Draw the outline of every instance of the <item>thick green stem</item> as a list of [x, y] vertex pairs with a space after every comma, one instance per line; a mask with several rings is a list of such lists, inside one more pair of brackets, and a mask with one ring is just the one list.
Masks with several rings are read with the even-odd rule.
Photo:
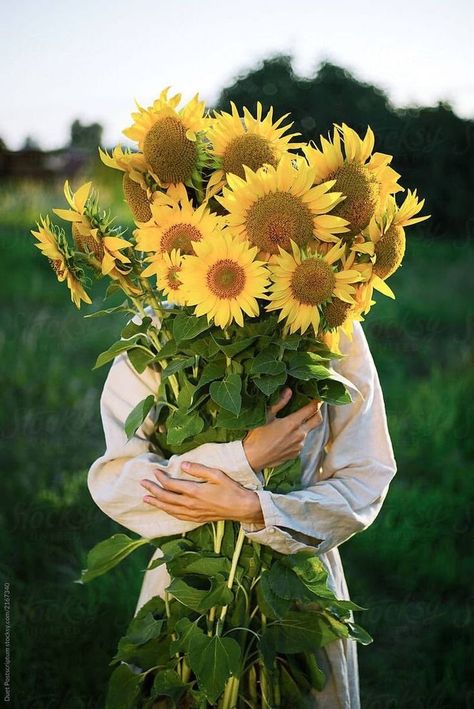
[[[239, 531], [232, 560], [231, 568], [227, 584], [228, 589], [232, 589], [233, 584], [239, 559], [242, 548], [245, 538], [245, 533], [241, 525]], [[224, 622], [228, 607], [228, 605], [222, 606], [222, 609], [217, 624], [216, 635], [221, 635], [223, 628]]]
[[[225, 520], [218, 520], [216, 528], [213, 523], [214, 549], [214, 553], [219, 554], [221, 550], [222, 542], [225, 532]], [[214, 628], [214, 622], [217, 609], [217, 606], [213, 606], [209, 612], [207, 625], [208, 627], [208, 635], [212, 636]]]

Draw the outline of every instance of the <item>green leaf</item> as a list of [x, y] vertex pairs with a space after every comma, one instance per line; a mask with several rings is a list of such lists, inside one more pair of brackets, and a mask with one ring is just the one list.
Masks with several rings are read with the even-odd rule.
[[128, 356], [131, 363], [135, 370], [139, 373], [143, 373], [147, 367], [154, 359], [154, 353], [141, 347], [136, 347], [128, 350]]
[[189, 663], [198, 680], [200, 686], [211, 704], [215, 703], [217, 699], [223, 691], [227, 680], [231, 675], [238, 676], [240, 667], [241, 651], [239, 644], [233, 639], [227, 637], [202, 635], [191, 639], [189, 655]]
[[110, 348], [99, 355], [93, 368], [93, 370], [97, 369], [114, 359], [118, 355], [134, 347], [141, 347], [147, 354], [149, 351], [146, 347], [136, 344], [141, 335], [139, 334], [127, 340], [120, 340], [114, 343]]
[[308, 592], [305, 586], [292, 569], [285, 565], [280, 561], [275, 561], [268, 572], [268, 582], [273, 593], [277, 596], [286, 600], [299, 600], [306, 601], [311, 599], [311, 595]]
[[202, 370], [202, 372], [198, 383], [196, 388], [199, 388], [209, 383], [218, 379], [222, 379], [225, 375], [226, 371], [226, 366], [225, 359], [218, 361], [212, 361], [207, 363]]
[[131, 709], [136, 706], [136, 702], [138, 698], [140, 685], [141, 681], [143, 680], [144, 674], [137, 674], [133, 672], [129, 666], [125, 664], [121, 664], [115, 669], [110, 678], [105, 705], [106, 709]]
[[239, 415], [242, 401], [241, 393], [242, 385], [242, 381], [239, 375], [235, 374], [229, 374], [221, 381], [215, 381], [210, 384], [210, 396], [214, 402], [227, 411], [237, 416]]
[[283, 652], [288, 655], [304, 651], [311, 651], [328, 643], [337, 637], [319, 617], [317, 613], [307, 613], [299, 611], [289, 611], [285, 618], [273, 621], [267, 627], [262, 637], [277, 652]]
[[124, 534], [116, 534], [109, 538], [99, 543], [90, 550], [87, 556], [87, 568], [82, 571], [81, 578], [76, 582], [81, 583], [86, 583], [106, 573], [117, 565], [134, 551], [145, 544], [149, 543], [149, 540], [145, 538], [133, 539]]
[[212, 336], [217, 345], [221, 351], [229, 357], [233, 357], [246, 349], [258, 339], [258, 335], [250, 337], [244, 338], [239, 337], [233, 342], [229, 343], [229, 340], [225, 340], [219, 339], [214, 336]]
[[192, 622], [188, 617], [183, 617], [176, 622], [174, 631], [177, 636], [177, 638], [170, 643], [170, 653], [182, 652], [189, 653], [190, 645], [193, 639], [202, 637], [204, 635], [203, 631], [199, 628], [195, 622]]
[[253, 359], [251, 365], [251, 370], [252, 374], [261, 374], [278, 375], [284, 373], [286, 369], [286, 364], [282, 361], [276, 359], [275, 352], [270, 349], [268, 349], [262, 352]]
[[200, 551], [198, 552], [193, 551], [180, 554], [168, 563], [168, 569], [172, 576], [180, 576], [186, 573], [201, 574], [207, 577], [215, 576], [220, 573], [225, 576], [230, 572], [231, 565], [230, 560], [213, 552]]
[[193, 339], [206, 330], [210, 328], [210, 324], [205, 316], [201, 317], [181, 315], [174, 319], [173, 324], [173, 334], [174, 338], [178, 344], [183, 341], [189, 340]]
[[367, 631], [363, 628], [357, 624], [352, 623], [348, 623], [349, 628], [351, 637], [363, 645], [367, 645], [373, 642], [373, 639]]
[[167, 436], [166, 440], [169, 445], [175, 445], [183, 443], [187, 438], [197, 435], [203, 430], [204, 422], [202, 418], [195, 412], [190, 415], [184, 411], [175, 411], [168, 417], [166, 422], [167, 432]]
[[290, 359], [289, 362], [288, 372], [293, 378], [305, 380], [313, 379], [325, 379], [331, 376], [330, 370], [325, 366], [320, 364], [321, 358], [320, 356], [310, 352], [302, 353], [295, 353]]
[[305, 553], [298, 553], [286, 556], [282, 563], [289, 565], [300, 580], [312, 593], [323, 598], [335, 599], [334, 592], [327, 586], [328, 576], [328, 572], [319, 557], [315, 556], [310, 556]]
[[266, 418], [265, 405], [263, 401], [256, 401], [254, 407], [250, 408], [243, 408], [237, 417], [227, 411], [220, 411], [216, 419], [216, 426], [229, 430], [233, 430], [248, 429], [265, 424]]
[[165, 622], [165, 618], [156, 620], [150, 611], [148, 613], [132, 620], [127, 630], [125, 638], [130, 644], [139, 645], [144, 644], [150, 640], [159, 636]]
[[193, 545], [189, 539], [180, 537], [179, 538], [170, 540], [169, 542], [160, 543], [160, 539], [157, 540], [157, 545], [161, 550], [163, 555], [152, 562], [147, 568], [147, 570], [151, 570], [165, 563], [167, 563], [191, 548]]
[[267, 616], [275, 619], [284, 617], [290, 608], [292, 602], [288, 599], [285, 599], [274, 593], [269, 582], [269, 571], [264, 571], [257, 586], [257, 594], [258, 604]]
[[163, 696], [170, 696], [175, 706], [184, 694], [191, 683], [187, 684], [183, 682], [175, 670], [170, 669], [166, 669], [158, 672], [155, 677], [152, 689], [152, 695], [154, 699]]
[[[184, 605], [198, 612], [202, 612], [209, 609], [215, 605], [225, 605], [230, 603], [233, 598], [233, 594], [231, 590], [227, 588], [225, 577], [221, 574], [208, 578], [196, 575], [187, 574], [186, 576], [173, 578], [166, 591]], [[198, 584], [204, 588], [197, 587]]]
[[261, 392], [267, 396], [269, 396], [274, 393], [277, 389], [285, 383], [287, 378], [287, 374], [285, 370], [280, 373], [275, 375], [263, 375], [258, 377], [252, 378], [256, 386]]
[[124, 427], [128, 440], [134, 435], [137, 430], [143, 423], [154, 404], [155, 400], [155, 396], [151, 394], [138, 403], [129, 414], [125, 422]]
[[158, 361], [171, 357], [175, 355], [177, 351], [177, 346], [175, 340], [169, 340], [168, 342], [164, 343], [157, 354], [156, 353], [155, 360]]
[[161, 380], [163, 381], [170, 376], [177, 373], [182, 370], [189, 367], [193, 366], [195, 361], [194, 357], [189, 357], [184, 359], [175, 359], [165, 368], [161, 374]]

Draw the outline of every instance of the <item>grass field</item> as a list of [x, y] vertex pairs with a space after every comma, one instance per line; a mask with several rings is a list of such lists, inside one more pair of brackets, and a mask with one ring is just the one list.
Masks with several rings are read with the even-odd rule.
[[[114, 338], [120, 318], [85, 320], [69, 301], [64, 285], [56, 283], [46, 261], [34, 247], [29, 231], [39, 212], [63, 204], [59, 187], [54, 193], [33, 184], [0, 188], [0, 227], [1, 301], [0, 340], [2, 367], [1, 439], [3, 507], [0, 532], [2, 574], [10, 585], [12, 609], [12, 706], [78, 709], [102, 707], [110, 660], [135, 605], [146, 557], [137, 555], [111, 574], [85, 587], [75, 584], [89, 547], [119, 528], [97, 509], [88, 494], [85, 478], [90, 463], [104, 451], [98, 401], [106, 370], [91, 371], [95, 358]], [[467, 554], [472, 531], [467, 501], [473, 487], [473, 425], [470, 416], [474, 392], [472, 331], [474, 320], [466, 305], [474, 302], [473, 284], [474, 253], [467, 241], [438, 242], [421, 228], [410, 238], [404, 265], [390, 281], [398, 297], [395, 303], [381, 296], [364, 325], [382, 381], [398, 470], [381, 514], [371, 528], [340, 547], [353, 600], [369, 608], [358, 619], [376, 637], [373, 645], [359, 648], [363, 708], [468, 707], [474, 696], [469, 679], [468, 626], [472, 611], [472, 565]], [[115, 190], [107, 186], [102, 195], [114, 198]]]

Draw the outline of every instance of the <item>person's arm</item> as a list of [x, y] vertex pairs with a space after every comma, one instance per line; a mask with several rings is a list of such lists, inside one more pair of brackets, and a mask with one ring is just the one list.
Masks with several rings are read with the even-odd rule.
[[153, 409], [131, 439], [127, 441], [124, 424], [132, 409], [142, 400], [151, 394], [156, 394], [160, 380], [159, 373], [149, 367], [141, 374], [137, 374], [125, 352], [115, 358], [107, 376], [100, 401], [101, 414], [106, 446], [105, 453], [94, 462], [88, 471], [88, 486], [91, 496], [102, 511], [117, 522], [140, 535], [151, 538], [176, 534], [195, 529], [203, 523], [180, 520], [164, 511], [146, 504], [143, 500], [144, 491], [139, 482], [144, 478], [154, 479], [154, 472], [157, 466], [165, 468], [170, 477], [196, 481], [195, 477], [188, 475], [181, 470], [181, 462], [188, 461], [209, 465], [224, 471], [232, 479], [250, 490], [257, 488], [259, 481], [247, 460], [241, 441], [204, 444], [182, 455], [173, 455], [169, 460], [152, 448], [149, 439], [154, 427]]
[[257, 492], [265, 521], [265, 528], [261, 529], [256, 524], [244, 524], [243, 528], [249, 538], [268, 545], [283, 553], [293, 553], [302, 549], [313, 549], [315, 553], [323, 553], [343, 543], [357, 532], [364, 530], [373, 522], [380, 510], [390, 483], [396, 472], [396, 465], [387, 425], [383, 396], [377, 372], [361, 325], [356, 321], [352, 342], [345, 335], [341, 336], [341, 350], [346, 356], [334, 365], [334, 369], [342, 374], [356, 385], [362, 396], [357, 395], [350, 404], [328, 407], [330, 434], [327, 451], [322, 463], [321, 480], [304, 489], [284, 494], [273, 493], [259, 486]]

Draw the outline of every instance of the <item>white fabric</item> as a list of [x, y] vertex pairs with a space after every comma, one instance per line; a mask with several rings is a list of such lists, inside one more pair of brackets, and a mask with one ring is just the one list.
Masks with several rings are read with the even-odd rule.
[[[183, 455], [174, 455], [167, 461], [159, 451], [152, 450], [148, 438], [154, 427], [153, 410], [129, 442], [124, 432], [124, 422], [135, 405], [151, 393], [156, 393], [160, 379], [159, 371], [148, 368], [140, 375], [133, 369], [126, 354], [117, 357], [110, 368], [101, 397], [101, 413], [106, 445], [106, 452], [91, 465], [88, 476], [89, 490], [96, 504], [110, 517], [133, 532], [151, 538], [194, 530], [199, 524], [174, 518], [165, 512], [143, 502], [145, 491], [138, 482], [143, 478], [154, 479], [153, 471], [157, 463], [175, 478], [196, 480], [181, 470], [180, 465], [185, 460], [204, 464], [221, 470], [245, 487], [257, 491], [261, 504], [266, 526], [242, 525], [247, 537], [286, 554], [310, 547], [321, 559], [329, 572], [329, 583], [339, 599], [350, 599], [338, 549], [339, 545], [371, 524], [379, 512], [397, 468], [388, 431], [383, 397], [376, 369], [361, 324], [356, 322], [352, 341], [342, 335], [340, 349], [347, 356], [334, 362], [334, 369], [355, 384], [352, 404], [322, 407], [323, 423], [307, 436], [302, 454], [302, 489], [288, 494], [276, 494], [262, 488], [262, 473], [254, 473], [248, 462], [241, 442], [203, 444]], [[318, 653], [320, 663], [326, 666], [328, 677], [324, 690], [315, 694], [314, 707], [356, 709], [360, 708], [356, 642], [352, 640], [335, 640]], [[145, 574], [136, 610], [155, 595], [162, 595], [170, 579], [165, 564]], [[162, 556], [158, 548], [152, 558]]]

